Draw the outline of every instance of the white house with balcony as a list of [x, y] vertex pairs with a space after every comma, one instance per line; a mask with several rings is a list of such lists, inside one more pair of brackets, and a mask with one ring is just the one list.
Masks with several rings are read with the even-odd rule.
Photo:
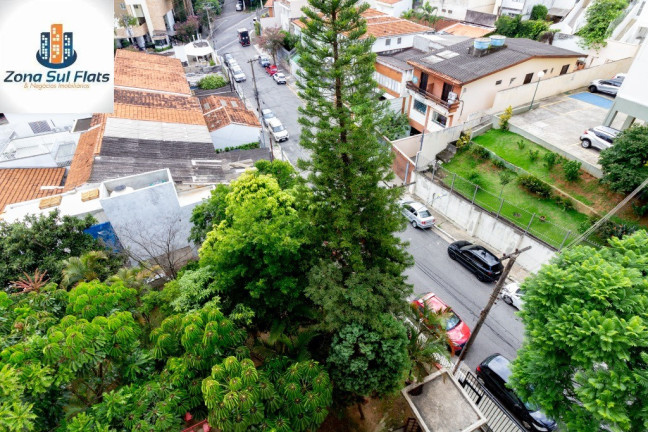
[[[170, 0], [114, 0], [115, 32], [115, 39], [119, 41], [125, 39], [133, 41], [140, 47], [143, 48], [148, 44], [153, 43], [157, 46], [162, 47], [170, 45], [170, 41], [169, 36], [175, 35], [174, 27], [175, 23], [175, 19], [173, 15], [173, 2]], [[132, 25], [125, 23], [124, 17], [133, 17], [137, 22]]]

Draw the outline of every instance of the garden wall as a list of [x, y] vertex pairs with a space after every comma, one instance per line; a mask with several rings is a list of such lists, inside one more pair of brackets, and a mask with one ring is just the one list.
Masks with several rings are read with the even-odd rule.
[[544, 243], [528, 235], [525, 235], [523, 231], [502, 219], [497, 219], [488, 212], [478, 206], [472, 204], [462, 197], [435, 183], [420, 173], [416, 173], [416, 183], [412, 187], [413, 193], [426, 203], [429, 207], [442, 214], [456, 225], [464, 229], [472, 236], [494, 248], [505, 253], [509, 253], [527, 246], [532, 246], [530, 250], [519, 256], [517, 263], [529, 272], [536, 272], [555, 255], [555, 250]]
[[610, 78], [617, 73], [627, 72], [634, 58], [628, 58], [617, 61], [608, 63], [540, 81], [539, 86], [536, 79], [531, 83], [499, 91], [495, 97], [492, 107], [488, 112], [495, 113], [499, 113], [509, 106], [516, 107], [523, 104], [529, 104], [537, 87], [536, 100], [542, 99], [579, 88], [588, 86], [593, 79]]

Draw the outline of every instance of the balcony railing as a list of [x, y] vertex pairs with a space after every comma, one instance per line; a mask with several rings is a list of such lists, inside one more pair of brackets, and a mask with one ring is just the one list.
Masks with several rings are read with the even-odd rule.
[[447, 101], [440, 98], [425, 90], [421, 89], [415, 84], [411, 81], [408, 81], [406, 85], [408, 89], [414, 91], [419, 94], [441, 106], [445, 107], [449, 111], [453, 110], [459, 104], [459, 100], [451, 101]]

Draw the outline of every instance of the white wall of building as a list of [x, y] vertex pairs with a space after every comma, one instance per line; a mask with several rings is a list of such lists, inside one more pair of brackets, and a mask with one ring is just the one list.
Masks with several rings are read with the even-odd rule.
[[612, 40], [608, 40], [606, 46], [599, 49], [588, 49], [581, 46], [581, 42], [582, 38], [578, 36], [558, 33], [555, 37], [552, 45], [558, 47], [582, 53], [586, 57], [585, 64], [587, 68], [601, 65], [610, 62], [614, 62], [623, 59], [635, 56], [638, 50], [640, 45]]
[[373, 9], [375, 9], [379, 11], [395, 17], [401, 17], [402, 14], [408, 10], [412, 9], [413, 0], [402, 0], [394, 4], [383, 3], [379, 0], [370, 0], [369, 3]]
[[431, 6], [435, 6], [438, 8], [437, 13], [441, 16], [458, 20], [465, 20], [467, 10], [469, 10], [492, 14], [497, 14], [497, 0], [433, 0], [429, 2]]
[[410, 34], [406, 35], [399, 35], [387, 37], [381, 37], [376, 39], [372, 47], [372, 51], [376, 53], [403, 49], [410, 48], [414, 46], [414, 34]]
[[229, 125], [214, 131], [210, 133], [215, 149], [223, 149], [227, 147], [235, 147], [259, 141], [260, 133], [260, 128], [236, 124], [231, 124]]

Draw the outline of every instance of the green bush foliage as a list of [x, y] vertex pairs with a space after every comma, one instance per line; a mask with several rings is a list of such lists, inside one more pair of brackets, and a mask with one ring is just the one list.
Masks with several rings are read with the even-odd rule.
[[581, 162], [570, 160], [563, 164], [564, 175], [566, 180], [570, 182], [574, 182], [580, 179], [582, 173], [581, 169]]
[[233, 147], [226, 147], [223, 149], [217, 149], [215, 150], [217, 154], [220, 153], [227, 152], [235, 150], [248, 150], [253, 149], [260, 148], [260, 143], [258, 142], [250, 142], [252, 143], [244, 144], [239, 146]]
[[604, 175], [602, 181], [610, 187], [613, 191], [627, 194], [631, 192], [641, 184], [648, 176], [648, 126], [643, 125], [641, 126], [633, 126], [625, 130], [618, 135], [614, 142], [614, 146], [602, 151], [599, 159]]
[[528, 151], [529, 159], [532, 163], [537, 161], [539, 157], [539, 150], [530, 150]]
[[544, 161], [544, 165], [547, 169], [548, 171], [552, 171], [552, 170], [558, 162], [558, 158], [557, 154], [552, 152], [547, 152], [543, 157]]
[[544, 32], [549, 31], [549, 24], [551, 23], [541, 20], [522, 20], [522, 15], [515, 16], [517, 17], [500, 16], [495, 23], [496, 28], [495, 32], [498, 34], [514, 38], [526, 38], [534, 40], [538, 40]]
[[472, 152], [479, 160], [483, 161], [487, 161], [491, 158], [491, 154], [489, 150], [482, 146], [478, 145], [474, 145], [470, 147]]
[[549, 198], [553, 195], [553, 190], [550, 185], [549, 185], [538, 178], [532, 175], [522, 175], [518, 177], [518, 184], [519, 184], [530, 192], [542, 198]]
[[207, 76], [203, 78], [198, 82], [198, 86], [203, 90], [207, 90], [220, 88], [228, 84], [228, 79], [218, 74], [213, 74]]
[[517, 141], [516, 144], [519, 150], [523, 150], [526, 146], [526, 142], [522, 139], [521, 139]]
[[628, 4], [628, 0], [595, 0], [588, 8], [586, 12], [587, 23], [575, 34], [583, 38], [581, 43], [584, 47], [598, 49], [606, 45], [606, 40], [610, 35], [612, 31], [610, 27], [611, 22], [621, 15]]
[[538, 20], [542, 21], [546, 20], [547, 16], [548, 10], [546, 6], [542, 4], [535, 4], [532, 9], [530, 16], [530, 20]]

